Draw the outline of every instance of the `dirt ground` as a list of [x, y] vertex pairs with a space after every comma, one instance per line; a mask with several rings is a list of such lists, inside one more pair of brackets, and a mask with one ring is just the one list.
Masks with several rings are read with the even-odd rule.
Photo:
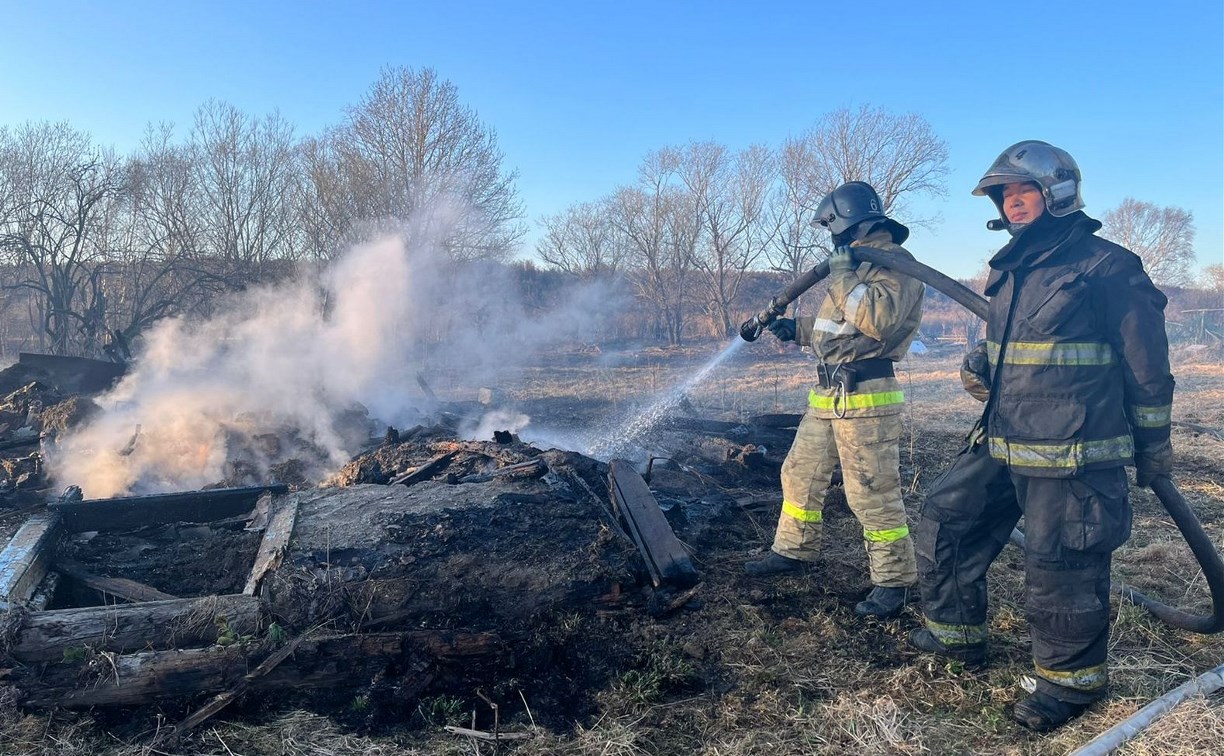
[[[179, 719], [192, 702], [136, 710], [39, 713], [9, 709], [0, 721], [0, 753], [487, 754], [708, 754], [918, 753], [1065, 754], [1189, 678], [1224, 662], [1224, 639], [1173, 630], [1117, 598], [1111, 643], [1111, 698], [1054, 735], [1036, 736], [1011, 723], [1008, 712], [1030, 663], [1024, 617], [1021, 552], [1009, 545], [992, 570], [990, 667], [974, 673], [906, 649], [904, 634], [922, 621], [916, 601], [898, 620], [858, 621], [851, 609], [869, 587], [859, 528], [837, 487], [828, 494], [823, 561], [804, 575], [772, 579], [746, 577], [742, 563], [768, 551], [779, 504], [777, 469], [787, 449], [774, 434], [706, 433], [660, 423], [630, 448], [640, 466], [653, 456], [650, 486], [702, 578], [690, 601], [664, 612], [630, 547], [601, 521], [601, 511], [573, 481], [526, 480], [510, 486], [436, 481], [387, 493], [386, 476], [436, 455], [445, 438], [386, 446], [339, 473], [344, 488], [302, 489], [294, 559], [284, 576], [345, 575], [350, 584], [369, 580], [391, 564], [417, 578], [394, 602], [447, 627], [496, 631], [516, 640], [517, 656], [444, 675], [411, 699], [393, 695], [378, 681], [342, 691], [242, 698], [172, 749], [147, 745], [159, 726]], [[515, 430], [522, 443], [463, 442], [472, 453], [527, 459], [544, 452], [552, 469], [579, 475], [591, 490], [606, 492], [606, 465], [574, 451], [614, 437], [707, 363], [721, 344], [684, 349], [562, 354], [504, 377], [495, 388], [500, 411], [531, 420]], [[68, 544], [78, 562], [125, 561], [134, 578], [185, 595], [233, 591], [258, 543], [239, 528], [166, 526], [123, 539], [100, 534]], [[909, 358], [900, 373], [907, 394], [901, 468], [907, 508], [915, 516], [926, 488], [956, 453], [980, 406], [960, 390], [954, 348]], [[1217, 544], [1224, 544], [1224, 440], [1201, 428], [1224, 429], [1224, 367], [1175, 354], [1177, 483]], [[737, 350], [671, 408], [673, 414], [739, 422], [759, 414], [801, 412], [812, 372], [806, 357], [761, 341]], [[1154, 496], [1134, 489], [1135, 535], [1115, 556], [1115, 580], [1196, 612], [1211, 608], [1196, 564]], [[1211, 754], [1224, 750], [1224, 702], [1219, 695], [1183, 706], [1121, 752]], [[480, 387], [465, 384], [462, 374], [429, 374], [442, 399], [468, 403]], [[493, 744], [448, 733], [444, 725], [490, 730], [525, 737]], [[212, 554], [209, 574], [162, 574], [169, 564], [198, 564]], [[764, 457], [752, 466], [719, 452], [764, 445]], [[377, 544], [367, 540], [372, 527], [386, 537]], [[482, 472], [469, 467], [450, 472], [457, 477]]]

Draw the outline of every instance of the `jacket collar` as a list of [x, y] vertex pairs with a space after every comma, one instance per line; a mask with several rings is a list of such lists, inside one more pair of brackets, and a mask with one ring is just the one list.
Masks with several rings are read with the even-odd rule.
[[1079, 211], [1063, 217], [1056, 217], [1045, 214], [1020, 232], [988, 262], [991, 270], [985, 292], [990, 297], [996, 292], [1008, 273], [1022, 274], [1028, 270], [1061, 261], [1065, 258], [1069, 250], [1085, 237], [1094, 233], [1101, 228], [1101, 223]]

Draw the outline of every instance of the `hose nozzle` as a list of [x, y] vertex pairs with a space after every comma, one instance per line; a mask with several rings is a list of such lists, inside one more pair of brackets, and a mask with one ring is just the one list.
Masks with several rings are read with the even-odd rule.
[[753, 317], [740, 324], [740, 337], [749, 342], [755, 341], [766, 327], [785, 312], [786, 305], [779, 305], [776, 298], [771, 301], [769, 306]]

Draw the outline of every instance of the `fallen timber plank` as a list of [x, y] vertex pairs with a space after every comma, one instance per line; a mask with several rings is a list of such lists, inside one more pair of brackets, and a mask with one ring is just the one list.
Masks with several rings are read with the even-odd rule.
[[[167, 739], [174, 744], [185, 734], [220, 711], [236, 698], [248, 689], [253, 681], [267, 674], [292, 654], [306, 637], [300, 636], [272, 653], [251, 672], [244, 676], [242, 680], [233, 688], [217, 695], [204, 706], [192, 713], [169, 731]], [[163, 738], [155, 738], [154, 743], [159, 742]]]
[[522, 462], [508, 465], [484, 474], [473, 474], [457, 478], [455, 482], [459, 484], [470, 483], [487, 482], [497, 478], [536, 477], [544, 474], [547, 470], [547, 464], [543, 459], [535, 458]]
[[[81, 662], [50, 665], [45, 670], [19, 670], [19, 679], [11, 680], [27, 694], [23, 704], [35, 708], [58, 707], [76, 709], [95, 707], [140, 705], [154, 701], [203, 694], [216, 694], [236, 687], [267, 654], [267, 650], [240, 646], [215, 646], [207, 648], [145, 652], [121, 655], [101, 655]], [[291, 656], [264, 675], [250, 681], [247, 692], [274, 691], [281, 694], [287, 688], [337, 687], [367, 684], [373, 674], [386, 668], [389, 663], [428, 662], [433, 659], [455, 660], [501, 652], [501, 639], [491, 634], [420, 630], [407, 632], [335, 636], [302, 640]]]
[[61, 515], [65, 529], [71, 532], [132, 530], [139, 527], [177, 522], [209, 522], [231, 517], [250, 511], [263, 492], [283, 494], [289, 490], [284, 484], [271, 485], [194, 491], [107, 499], [98, 499], [67, 503], [54, 504], [50, 507]]
[[236, 635], [252, 635], [260, 629], [260, 606], [257, 597], [241, 595], [223, 595], [207, 597], [176, 599], [129, 604], [41, 611], [27, 615], [18, 630], [10, 652], [14, 659], [24, 662], [61, 661], [71, 649], [88, 649], [120, 653], [141, 650], [160, 650], [214, 644], [227, 630]]
[[612, 497], [628, 526], [629, 533], [644, 559], [653, 584], [656, 588], [661, 586], [690, 587], [697, 582], [698, 576], [685, 549], [676, 537], [644, 479], [624, 460], [614, 459], [609, 464], [609, 487]]
[[177, 599], [178, 597], [162, 592], [151, 586], [129, 579], [100, 576], [89, 571], [84, 565], [65, 559], [55, 559], [54, 569], [96, 591], [130, 602], [144, 602]]
[[28, 601], [45, 576], [52, 557], [52, 547], [58, 537], [58, 533], [61, 528], [61, 517], [53, 512], [41, 512], [30, 517], [18, 530], [0, 555], [0, 610], [8, 610], [10, 603]]
[[279, 565], [288, 545], [296, 519], [298, 508], [297, 502], [284, 499], [276, 499], [270, 504], [271, 512], [253, 567], [243, 591], [245, 595], [252, 596], [256, 594], [266, 574]]

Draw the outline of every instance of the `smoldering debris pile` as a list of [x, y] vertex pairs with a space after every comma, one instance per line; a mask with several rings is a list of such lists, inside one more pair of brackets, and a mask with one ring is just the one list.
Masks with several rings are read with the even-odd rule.
[[[220, 487], [167, 494], [84, 501], [65, 496], [30, 516], [0, 557], [0, 588], [3, 616], [0, 682], [13, 687], [27, 708], [129, 707], [169, 701], [190, 705], [214, 696], [179, 725], [184, 731], [247, 694], [267, 689], [307, 691], [312, 705], [329, 706], [357, 695], [381, 700], [396, 711], [426, 696], [488, 688], [507, 678], [533, 685], [536, 706], [559, 714], [590, 703], [610, 676], [631, 663], [616, 618], [697, 609], [701, 581], [686, 552], [736, 504], [735, 491], [776, 481], [777, 465], [792, 432], [774, 421], [746, 425], [688, 418], [666, 424], [694, 442], [637, 470], [625, 463], [607, 464], [575, 452], [539, 449], [502, 430], [482, 442], [458, 438], [464, 408], [455, 406], [405, 430], [390, 428], [340, 470], [317, 486], [222, 481]], [[90, 411], [88, 399], [57, 397], [32, 382], [6, 397], [2, 418], [42, 418], [37, 435], [68, 430]], [[273, 434], [262, 443], [287, 443]]]

